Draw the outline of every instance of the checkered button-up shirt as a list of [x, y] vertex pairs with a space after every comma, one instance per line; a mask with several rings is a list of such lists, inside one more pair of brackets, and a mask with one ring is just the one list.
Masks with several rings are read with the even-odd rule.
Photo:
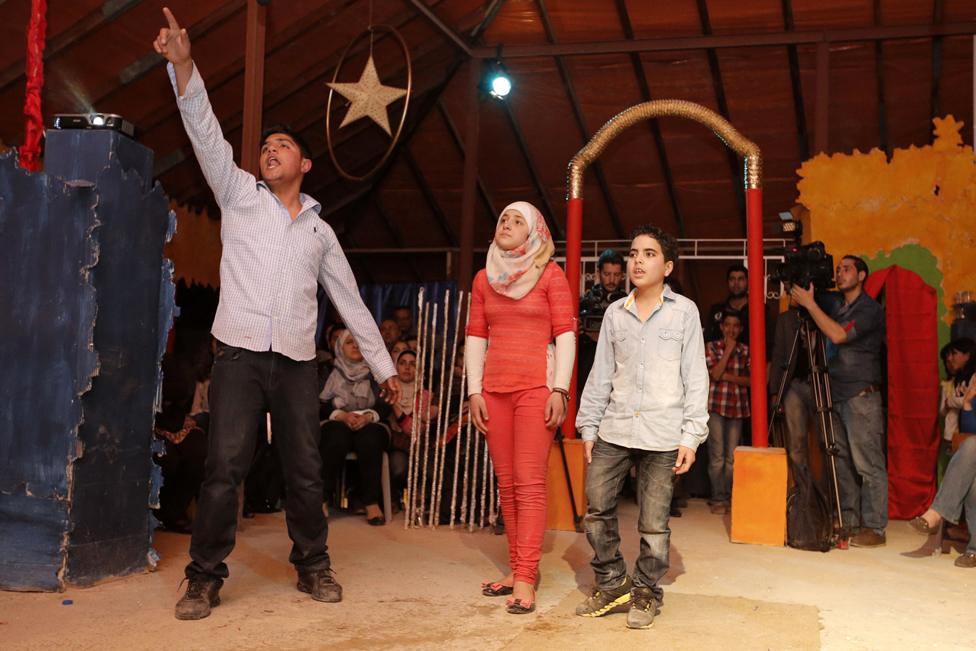
[[377, 381], [382, 382], [396, 374], [376, 325], [360, 297], [355, 279], [333, 229], [318, 216], [322, 206], [310, 196], [301, 193], [302, 208], [295, 220], [268, 186], [234, 164], [232, 146], [225, 140], [201, 78], [195, 66], [183, 96], [179, 96], [172, 64], [168, 66], [182, 119], [201, 168], [221, 211], [221, 237], [223, 248], [220, 265], [220, 298], [211, 333], [221, 342], [254, 351], [274, 351], [300, 362], [315, 358], [315, 332], [317, 320], [317, 284], [321, 284], [355, 338]]
[[[709, 411], [728, 418], [746, 418], [750, 417], [749, 387], [739, 385], [729, 381], [712, 379], [709, 386]], [[748, 347], [744, 344], [738, 342], [728, 361], [725, 372], [737, 376], [748, 376], [750, 372], [750, 359]], [[706, 342], [706, 363], [710, 372], [719, 362], [725, 351], [725, 344], [724, 340]]]

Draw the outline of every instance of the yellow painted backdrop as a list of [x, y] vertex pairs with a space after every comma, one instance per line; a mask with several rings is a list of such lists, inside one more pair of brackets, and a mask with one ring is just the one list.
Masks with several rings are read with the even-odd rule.
[[219, 263], [222, 248], [220, 238], [220, 222], [210, 217], [206, 211], [198, 212], [173, 202], [170, 206], [177, 216], [177, 230], [172, 240], [166, 245], [165, 254], [174, 261], [176, 280], [183, 280], [187, 285], [198, 284], [215, 288], [219, 287]]
[[807, 241], [822, 240], [834, 258], [849, 253], [864, 256], [873, 270], [897, 264], [915, 271], [938, 290], [942, 307], [939, 344], [947, 341], [953, 296], [957, 291], [976, 288], [976, 170], [972, 147], [963, 145], [960, 131], [963, 124], [950, 116], [934, 120], [935, 141], [932, 145], [894, 150], [890, 160], [878, 148], [866, 153], [819, 155], [804, 163], [799, 170], [799, 201], [810, 210], [809, 223], [804, 224]]

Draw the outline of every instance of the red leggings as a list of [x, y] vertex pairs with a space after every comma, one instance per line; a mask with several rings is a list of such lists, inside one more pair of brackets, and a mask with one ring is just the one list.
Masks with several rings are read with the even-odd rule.
[[545, 386], [507, 393], [483, 393], [489, 414], [487, 441], [498, 483], [502, 513], [509, 544], [510, 565], [516, 580], [534, 584], [537, 577], [546, 520], [546, 478], [553, 431], [545, 427], [544, 408], [551, 393]]

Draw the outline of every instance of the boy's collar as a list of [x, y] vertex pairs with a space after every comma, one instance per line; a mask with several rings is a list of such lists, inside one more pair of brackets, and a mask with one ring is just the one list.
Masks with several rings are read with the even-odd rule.
[[[675, 300], [675, 295], [669, 284], [665, 283], [658, 304], [663, 304], [664, 300]], [[624, 303], [623, 307], [629, 310], [636, 300], [636, 295], [637, 289], [633, 288]]]

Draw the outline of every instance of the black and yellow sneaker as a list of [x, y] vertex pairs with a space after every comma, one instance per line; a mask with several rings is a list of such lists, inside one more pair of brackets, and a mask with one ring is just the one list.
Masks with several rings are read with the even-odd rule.
[[623, 609], [630, 602], [633, 585], [630, 577], [626, 577], [620, 586], [609, 589], [594, 588], [592, 595], [585, 601], [577, 606], [575, 611], [576, 615], [587, 617], [599, 617], [610, 613], [618, 609]]
[[645, 629], [653, 627], [652, 626], [660, 604], [650, 588], [642, 587], [634, 587], [627, 622], [627, 627], [633, 629]]

